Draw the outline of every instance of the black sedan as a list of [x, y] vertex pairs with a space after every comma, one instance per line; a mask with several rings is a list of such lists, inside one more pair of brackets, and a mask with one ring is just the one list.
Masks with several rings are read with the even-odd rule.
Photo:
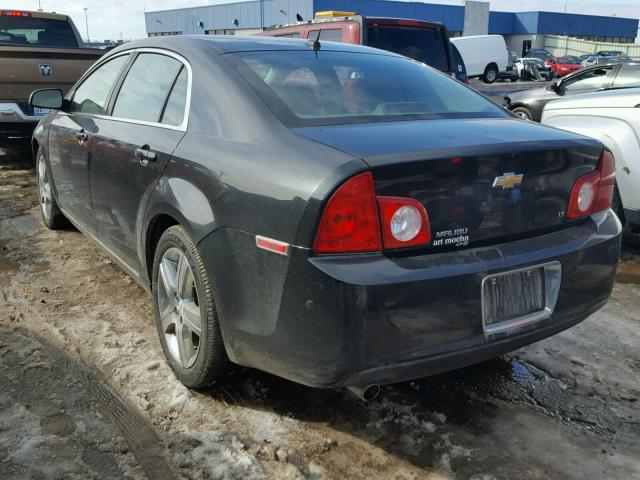
[[539, 88], [519, 91], [504, 96], [504, 107], [510, 110], [522, 118], [539, 122], [545, 105], [550, 101], [570, 95], [592, 92], [617, 88], [623, 88], [640, 87], [640, 63], [616, 63], [618, 64], [599, 65], [589, 68], [582, 69], [568, 75], [548, 86]]
[[516, 119], [464, 85], [427, 66], [389, 52], [345, 44], [264, 37], [160, 37], [128, 43], [106, 54], [63, 98], [58, 90], [34, 91], [32, 105], [60, 110], [42, 120], [32, 138], [43, 221], [54, 230], [68, 221], [97, 242], [152, 294], [159, 336], [167, 358], [177, 377], [188, 387], [202, 387], [219, 379], [231, 362], [257, 368], [315, 387], [357, 386], [365, 397], [373, 396], [381, 384], [427, 375], [481, 361], [552, 335], [579, 322], [604, 305], [611, 293], [620, 247], [620, 223], [609, 207], [613, 190], [613, 158], [598, 141]]

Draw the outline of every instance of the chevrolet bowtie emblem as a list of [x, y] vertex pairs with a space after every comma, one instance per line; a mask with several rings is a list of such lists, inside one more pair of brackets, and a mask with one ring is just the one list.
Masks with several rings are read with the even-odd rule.
[[509, 172], [495, 178], [492, 187], [501, 187], [504, 189], [510, 189], [515, 187], [521, 185], [524, 175], [522, 174], [516, 174], [512, 172]]

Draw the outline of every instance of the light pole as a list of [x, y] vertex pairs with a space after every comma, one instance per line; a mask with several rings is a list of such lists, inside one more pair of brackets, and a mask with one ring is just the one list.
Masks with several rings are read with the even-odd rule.
[[86, 32], [87, 36], [87, 43], [90, 43], [89, 31], [88, 20], [88, 8], [86, 7], [83, 8], [85, 15]]
[[565, 0], [564, 12], [566, 15], [567, 11], [567, 4], [568, 0]]

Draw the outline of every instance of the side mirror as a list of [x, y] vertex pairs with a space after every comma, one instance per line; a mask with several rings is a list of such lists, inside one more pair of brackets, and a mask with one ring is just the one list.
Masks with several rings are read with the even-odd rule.
[[551, 89], [554, 91], [559, 92], [561, 89], [561, 81], [557, 81], [551, 84]]
[[60, 110], [63, 105], [63, 92], [59, 89], [42, 89], [33, 91], [29, 99], [29, 102], [32, 107], [52, 109]]

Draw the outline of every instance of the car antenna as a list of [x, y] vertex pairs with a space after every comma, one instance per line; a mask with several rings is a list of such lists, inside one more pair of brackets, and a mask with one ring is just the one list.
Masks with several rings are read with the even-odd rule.
[[310, 39], [306, 42], [307, 45], [311, 47], [316, 54], [319, 49], [320, 51], [321, 45], [319, 41], [319, 40], [322, 30], [318, 30], [318, 32], [314, 40]]

